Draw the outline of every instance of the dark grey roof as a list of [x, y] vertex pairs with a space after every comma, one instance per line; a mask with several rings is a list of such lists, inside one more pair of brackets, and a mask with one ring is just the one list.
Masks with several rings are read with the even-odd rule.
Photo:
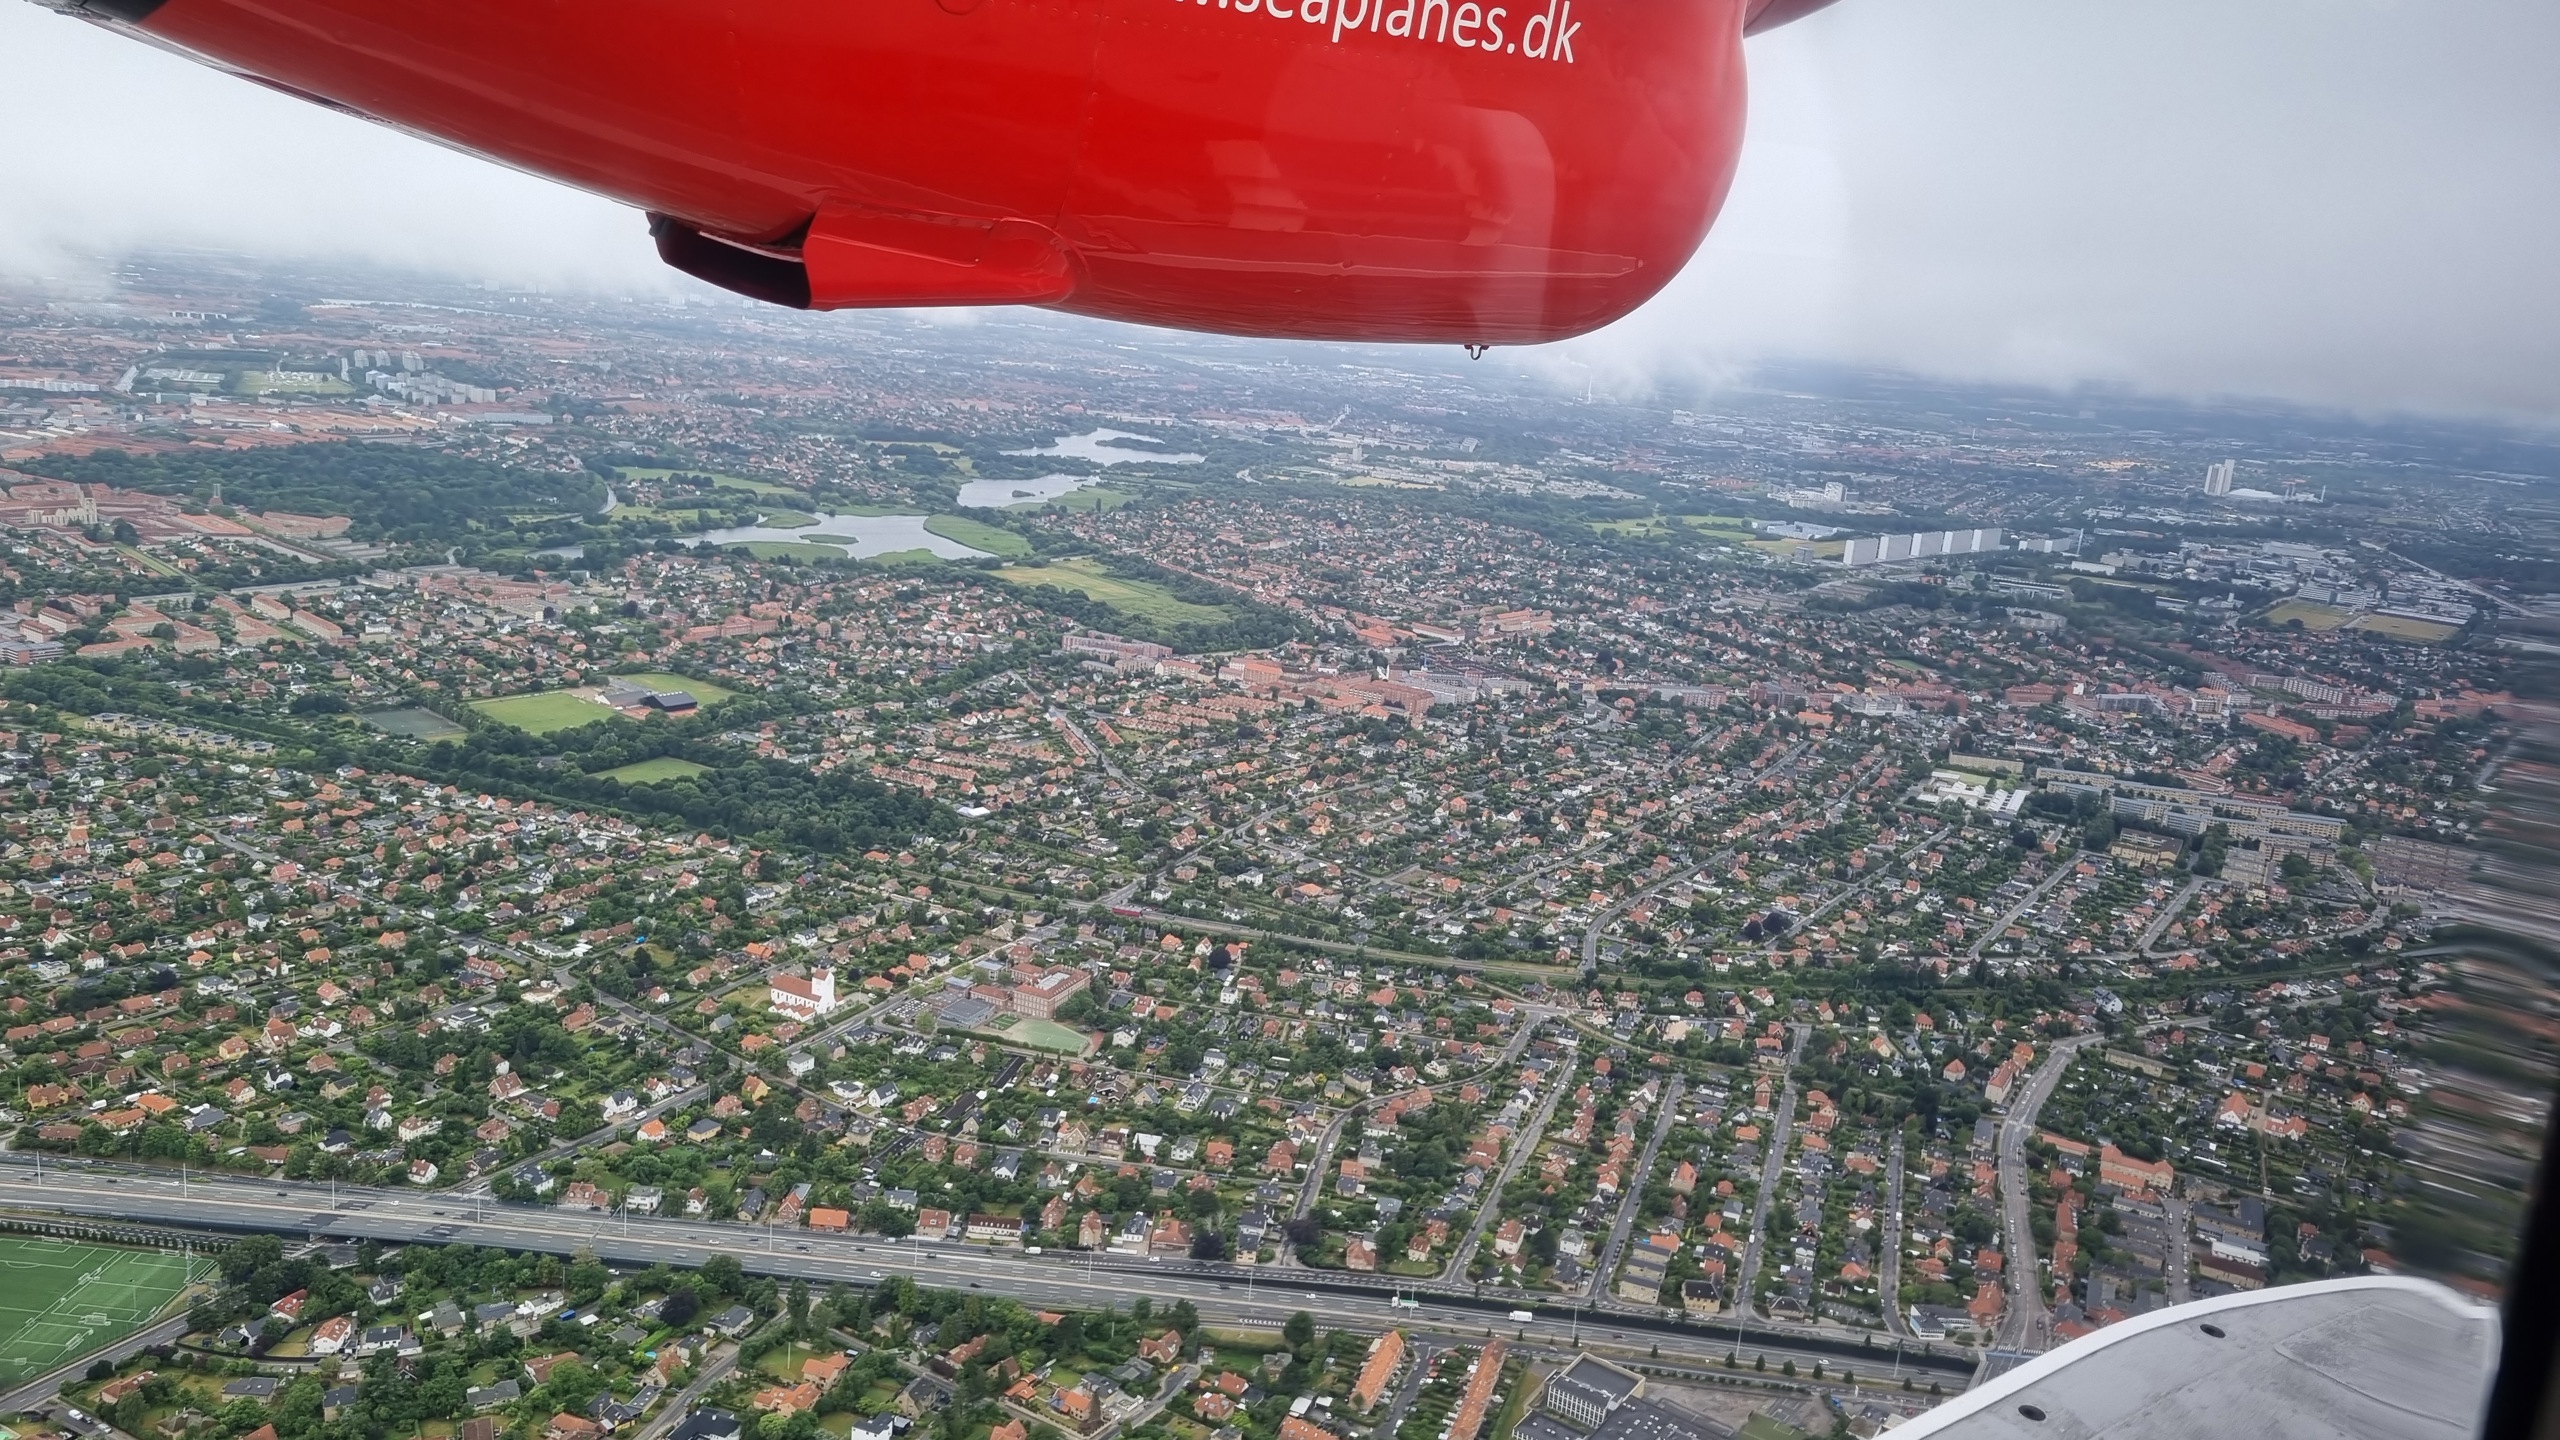
[[669, 1440], [737, 1440], [741, 1433], [741, 1422], [735, 1414], [717, 1409], [700, 1409], [691, 1413], [671, 1433]]
[[1602, 1395], [1605, 1404], [1613, 1406], [1623, 1403], [1633, 1396], [1642, 1383], [1641, 1377], [1628, 1374], [1594, 1357], [1586, 1355], [1579, 1358], [1549, 1383], [1569, 1383]]

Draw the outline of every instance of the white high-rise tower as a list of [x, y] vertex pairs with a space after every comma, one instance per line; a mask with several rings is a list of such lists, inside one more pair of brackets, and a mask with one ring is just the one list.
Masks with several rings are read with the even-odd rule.
[[2227, 496], [2232, 489], [2235, 464], [2233, 460], [2225, 459], [2208, 466], [2202, 492], [2209, 497]]

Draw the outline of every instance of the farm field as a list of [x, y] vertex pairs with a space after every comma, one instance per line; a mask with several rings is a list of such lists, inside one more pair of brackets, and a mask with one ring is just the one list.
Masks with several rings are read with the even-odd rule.
[[0, 1388], [13, 1387], [55, 1366], [119, 1338], [151, 1322], [185, 1286], [187, 1261], [179, 1255], [33, 1237], [0, 1236]]
[[1226, 622], [1234, 613], [1227, 607], [1203, 605], [1181, 600], [1159, 584], [1111, 575], [1094, 562], [1080, 557], [1045, 565], [1008, 567], [995, 573], [1000, 580], [1026, 587], [1049, 585], [1079, 593], [1115, 609], [1164, 624]]
[[694, 762], [672, 757], [659, 757], [598, 772], [598, 778], [609, 778], [625, 784], [641, 784], [688, 778], [706, 772], [709, 767]]

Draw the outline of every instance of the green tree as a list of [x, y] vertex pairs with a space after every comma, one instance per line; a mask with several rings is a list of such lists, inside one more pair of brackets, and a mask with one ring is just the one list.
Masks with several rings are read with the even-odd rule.
[[1316, 1335], [1315, 1321], [1310, 1313], [1303, 1311], [1294, 1312], [1284, 1323], [1282, 1334], [1284, 1340], [1293, 1350], [1302, 1352], [1312, 1345]]
[[700, 1270], [701, 1278], [723, 1297], [734, 1297], [744, 1291], [745, 1279], [742, 1263], [733, 1255], [721, 1254], [711, 1257]]

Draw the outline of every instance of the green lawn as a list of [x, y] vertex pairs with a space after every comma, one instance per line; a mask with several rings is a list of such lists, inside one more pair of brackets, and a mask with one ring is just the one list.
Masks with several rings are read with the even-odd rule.
[[602, 719], [618, 718], [618, 713], [598, 702], [582, 698], [563, 689], [523, 695], [470, 701], [472, 708], [494, 720], [536, 734], [576, 728]]
[[685, 690], [706, 706], [731, 698], [736, 692], [713, 683], [664, 672], [632, 672], [615, 677], [656, 691]]
[[613, 779], [625, 784], [640, 784], [682, 779], [705, 772], [710, 768], [698, 763], [671, 757], [659, 757], [599, 772], [598, 777]]
[[1114, 609], [1164, 624], [1221, 623], [1233, 617], [1233, 610], [1223, 605], [1202, 605], [1182, 600], [1157, 583], [1111, 575], [1091, 559], [1078, 557], [1038, 566], [1013, 566], [994, 572], [1000, 580], [1026, 587], [1049, 585], [1083, 594]]
[[0, 1388], [13, 1387], [63, 1362], [114, 1341], [154, 1320], [185, 1285], [185, 1260], [173, 1253], [122, 1249], [32, 1237], [0, 1236]]
[[1032, 547], [1027, 539], [1013, 531], [965, 516], [939, 515], [925, 520], [925, 527], [929, 532], [997, 556], [1018, 557], [1032, 554]]

